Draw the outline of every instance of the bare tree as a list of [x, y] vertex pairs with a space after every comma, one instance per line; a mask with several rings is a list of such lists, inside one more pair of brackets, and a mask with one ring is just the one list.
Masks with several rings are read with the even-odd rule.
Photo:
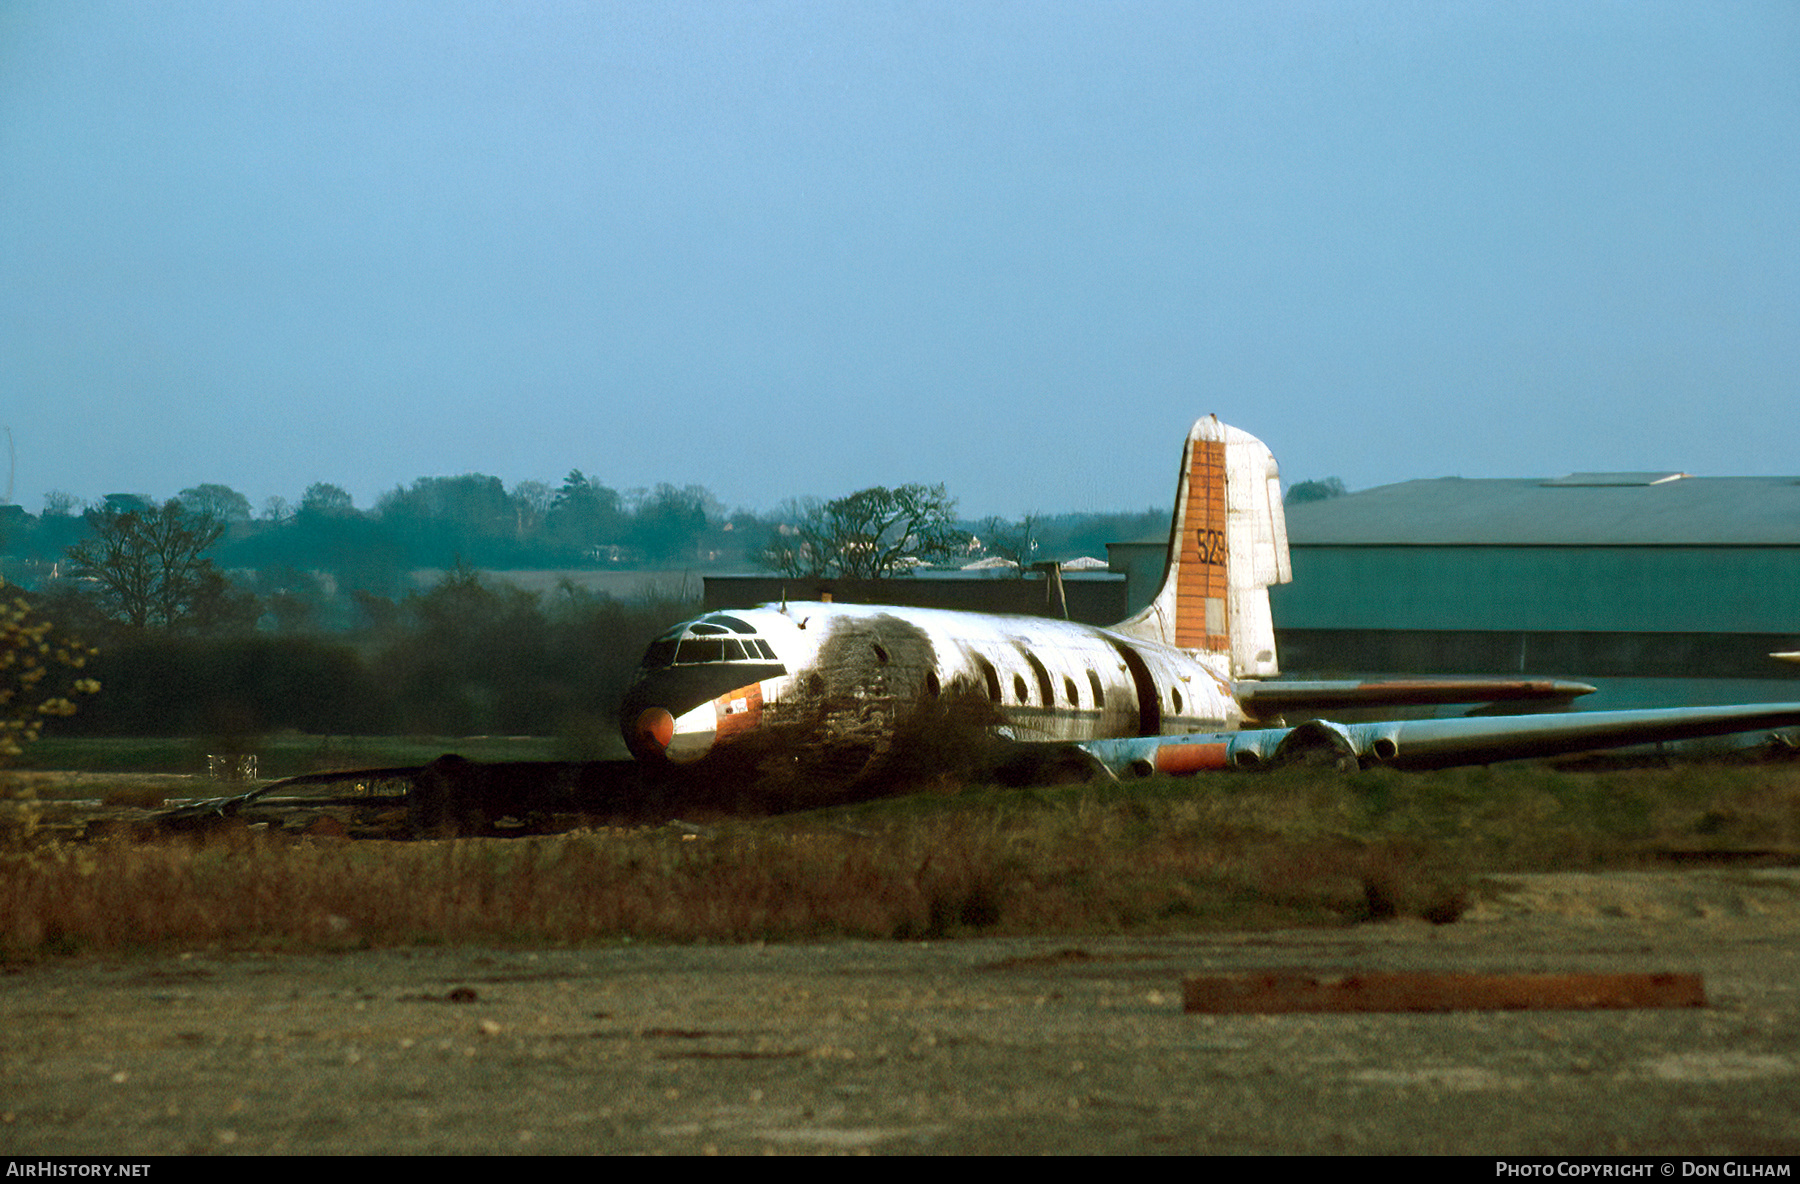
[[1038, 531], [1039, 515], [1029, 514], [1013, 523], [994, 515], [980, 522], [978, 529], [986, 554], [991, 557], [1005, 559], [1016, 565], [1021, 575], [1035, 560], [1035, 554], [1039, 548]]
[[68, 548], [72, 574], [97, 582], [99, 600], [109, 615], [134, 627], [172, 629], [191, 624], [206, 624], [219, 615], [231, 596], [225, 578], [204, 555], [224, 533], [224, 524], [206, 515], [188, 511], [179, 500], [169, 500], [159, 509], [98, 511], [90, 515], [94, 535]]
[[74, 495], [62, 490], [50, 490], [44, 496], [44, 517], [72, 518], [80, 508], [80, 501]]
[[787, 575], [880, 578], [907, 573], [917, 565], [952, 555], [965, 540], [954, 521], [955, 500], [947, 495], [944, 485], [911, 484], [895, 488], [873, 487], [825, 503], [807, 503], [797, 522], [778, 527], [761, 555], [764, 566]]
[[525, 538], [537, 532], [541, 527], [556, 496], [556, 491], [545, 482], [534, 480], [523, 480], [515, 483], [509, 494], [509, 501], [514, 511], [516, 536]]

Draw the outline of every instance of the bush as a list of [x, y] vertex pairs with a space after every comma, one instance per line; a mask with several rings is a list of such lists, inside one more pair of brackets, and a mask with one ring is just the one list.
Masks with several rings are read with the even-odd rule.
[[76, 709], [72, 696], [97, 692], [101, 685], [92, 678], [76, 675], [97, 652], [84, 644], [56, 633], [51, 622], [39, 619], [26, 599], [18, 597], [0, 608], [0, 764], [8, 763], [22, 753], [24, 746], [37, 739], [44, 724], [51, 718], [72, 715]]
[[[96, 693], [101, 685], [90, 677], [77, 674], [96, 653], [91, 647], [57, 634], [51, 622], [38, 618], [27, 599], [19, 597], [0, 607], [0, 771], [10, 764], [36, 739], [47, 721], [75, 713], [74, 696]], [[9, 776], [0, 780], [0, 843], [31, 835], [38, 820], [30, 792], [17, 786]]]

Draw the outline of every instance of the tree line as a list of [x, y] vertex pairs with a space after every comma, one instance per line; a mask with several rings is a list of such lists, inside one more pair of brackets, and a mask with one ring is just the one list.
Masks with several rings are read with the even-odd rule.
[[[667, 486], [624, 496], [576, 470], [555, 490], [528, 481], [508, 492], [492, 477], [421, 478], [361, 512], [340, 487], [315, 483], [295, 507], [274, 498], [256, 515], [242, 495], [222, 485], [196, 485], [163, 503], [117, 494], [87, 506], [53, 493], [39, 516], [0, 506], [0, 564], [34, 615], [101, 649], [82, 673], [82, 687], [104, 687], [58, 729], [93, 734], [219, 735], [289, 729], [320, 733], [529, 733], [610, 738], [615, 710], [648, 638], [698, 608], [699, 585], [625, 601], [589, 592], [568, 581], [542, 596], [481, 575], [481, 568], [762, 566], [799, 575], [905, 575], [922, 565], [1007, 555], [1021, 563], [1066, 554], [1103, 554], [1104, 542], [1167, 530], [1167, 514], [1080, 515], [962, 523], [943, 485], [868, 489], [828, 501], [789, 502], [771, 516], [726, 512], [703, 488]], [[417, 588], [413, 575], [420, 567], [446, 570], [433, 587]]]
[[[753, 546], [733, 532], [762, 526], [754, 514], [727, 511], [704, 487], [664, 485], [621, 493], [575, 469], [556, 487], [530, 480], [507, 489], [499, 478], [480, 474], [421, 478], [383, 494], [371, 509], [358, 509], [342, 486], [321, 482], [309, 486], [297, 504], [274, 496], [255, 514], [246, 496], [222, 484], [204, 484], [183, 490], [171, 500], [187, 513], [206, 517], [221, 528], [215, 560], [225, 570], [255, 570], [278, 565], [317, 570], [345, 569], [361, 587], [397, 582], [398, 574], [421, 567], [448, 568], [458, 560], [494, 570], [601, 566], [664, 567], [738, 561]], [[0, 521], [0, 543], [17, 563], [52, 566], [97, 523], [123, 513], [157, 513], [165, 504], [140, 495], [112, 494], [85, 506], [66, 493], [52, 492], [35, 518], [12, 506]]]
[[[98, 655], [89, 660], [85, 672], [100, 686], [72, 718], [56, 721], [63, 734], [201, 736], [238, 744], [282, 729], [322, 735], [551, 735], [564, 738], [573, 757], [606, 753], [617, 737], [617, 709], [649, 638], [698, 609], [698, 590], [690, 587], [623, 600], [564, 585], [549, 595], [534, 594], [464, 568], [446, 573], [434, 586], [401, 598], [385, 616], [353, 631], [314, 634], [133, 632], [101, 629]], [[69, 605], [39, 598], [40, 615], [60, 620]]]
[[962, 521], [944, 486], [873, 487], [830, 500], [789, 500], [771, 515], [726, 510], [704, 487], [667, 485], [623, 494], [575, 470], [556, 489], [531, 481], [506, 490], [498, 478], [481, 475], [422, 478], [382, 496], [371, 510], [358, 510], [342, 487], [316, 482], [295, 505], [272, 497], [258, 516], [241, 493], [219, 484], [197, 485], [160, 504], [147, 497], [115, 494], [83, 507], [65, 494], [49, 494], [39, 517], [0, 505], [0, 575], [15, 586], [90, 599], [102, 616], [138, 628], [215, 633], [255, 629], [283, 633], [354, 630], [415, 588], [414, 572], [465, 566], [491, 571], [560, 569], [689, 570], [760, 567], [796, 576], [897, 577], [931, 565], [959, 566], [985, 558], [1029, 562], [1103, 553], [1106, 542], [1165, 530], [1167, 516], [1156, 512]]

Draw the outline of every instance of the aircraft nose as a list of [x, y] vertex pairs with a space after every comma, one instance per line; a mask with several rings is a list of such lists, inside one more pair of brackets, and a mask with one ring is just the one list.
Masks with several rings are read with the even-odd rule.
[[656, 753], [675, 763], [688, 763], [705, 755], [712, 747], [717, 732], [714, 706], [709, 702], [676, 718], [663, 707], [648, 707], [640, 713], [636, 722], [637, 738], [645, 749]]
[[665, 753], [674, 734], [674, 718], [665, 708], [651, 707], [642, 711], [636, 721], [636, 735], [644, 747], [660, 754]]

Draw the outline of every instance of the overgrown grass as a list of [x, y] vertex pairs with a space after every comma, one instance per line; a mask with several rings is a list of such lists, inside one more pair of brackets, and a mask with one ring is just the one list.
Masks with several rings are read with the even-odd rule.
[[42, 843], [0, 854], [0, 952], [13, 957], [72, 951], [194, 947], [325, 948], [456, 942], [736, 941], [835, 938], [921, 939], [973, 934], [1090, 933], [1344, 924], [1401, 914], [1453, 920], [1483, 872], [1640, 866], [1665, 849], [1800, 851], [1800, 766], [1781, 764], [1570, 773], [1529, 764], [1428, 774], [1291, 772], [1033, 789], [956, 788], [797, 815], [679, 827], [580, 830], [552, 837], [414, 842], [363, 842], [227, 829], [201, 838]]

